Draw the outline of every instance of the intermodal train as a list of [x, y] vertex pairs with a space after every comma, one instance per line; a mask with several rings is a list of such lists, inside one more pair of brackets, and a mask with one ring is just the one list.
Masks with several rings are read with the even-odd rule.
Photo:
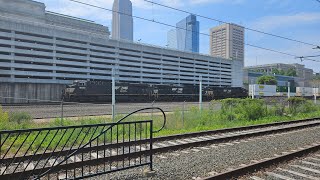
[[[115, 87], [116, 95], [116, 102], [136, 102], [169, 101], [175, 102], [176, 101], [197, 101], [199, 98], [199, 86], [189, 85], [182, 86], [157, 84], [148, 84], [126, 83], [116, 83]], [[65, 88], [63, 92], [62, 97], [64, 101], [77, 102], [111, 102], [112, 98], [112, 85], [111, 81], [93, 81], [77, 80], [73, 82], [73, 84], [69, 85]], [[248, 92], [246, 89], [238, 87], [203, 87], [202, 91], [203, 101], [208, 101], [217, 99], [232, 98], [244, 98], [248, 96]]]

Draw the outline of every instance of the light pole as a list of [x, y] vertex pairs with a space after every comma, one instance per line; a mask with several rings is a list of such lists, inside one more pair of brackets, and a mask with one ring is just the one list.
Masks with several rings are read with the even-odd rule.
[[290, 97], [290, 82], [288, 82], [288, 100]]
[[112, 68], [112, 119], [114, 123], [115, 117], [115, 68]]
[[255, 86], [253, 78], [251, 81], [251, 94], [253, 100], [255, 97]]
[[199, 109], [201, 112], [202, 108], [202, 76], [199, 76]]

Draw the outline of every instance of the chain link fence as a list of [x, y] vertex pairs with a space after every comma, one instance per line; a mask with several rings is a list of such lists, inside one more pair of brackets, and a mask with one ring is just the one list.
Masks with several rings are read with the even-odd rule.
[[[1, 104], [3, 111], [11, 113], [24, 113], [29, 115], [36, 121], [43, 122], [47, 120], [57, 119], [74, 118], [99, 117], [103, 116], [110, 119], [112, 114], [112, 103], [86, 103], [74, 102], [54, 101], [35, 99], [19, 98], [19, 104]], [[116, 103], [115, 110], [116, 115], [124, 115], [134, 111], [140, 109], [148, 107], [158, 107], [164, 110], [167, 114], [173, 113], [177, 111], [181, 112], [183, 118], [183, 114], [188, 111], [192, 108], [200, 108], [199, 102], [162, 102], [152, 101], [154, 102], [142, 103]], [[152, 110], [141, 113], [140, 115], [153, 119], [154, 114], [156, 116], [158, 112], [154, 112]], [[211, 102], [203, 102], [201, 106], [203, 110], [215, 108], [220, 106], [212, 106]], [[11, 99], [14, 97], [0, 97], [2, 99]]]
[[[115, 110], [116, 115], [114, 120], [112, 118], [112, 103], [86, 103], [74, 102], [52, 101], [36, 99], [20, 99], [20, 102], [25, 101], [25, 103], [15, 104], [1, 104], [2, 111], [8, 113], [13, 121], [21, 121], [18, 119], [29, 118], [34, 122], [47, 125], [51, 122], [55, 122], [50, 126], [69, 125], [74, 125], [69, 121], [74, 121], [79, 124], [88, 124], [112, 122], [120, 118], [127, 114], [136, 110], [148, 107], [158, 107], [164, 110], [168, 117], [168, 125], [170, 129], [193, 128], [199, 126], [213, 126], [218, 123], [228, 123], [235, 120], [247, 120], [251, 121], [261, 118], [267, 118], [272, 116], [276, 117], [280, 120], [285, 116], [290, 116], [296, 112], [309, 113], [320, 110], [318, 102], [316, 107], [314, 107], [314, 101], [309, 99], [307, 104], [291, 108], [287, 98], [283, 98], [276, 97], [274, 98], [267, 98], [262, 100], [252, 101], [249, 99], [244, 100], [236, 99], [219, 100], [208, 102], [203, 102], [200, 107], [199, 102], [157, 102], [157, 101], [142, 103], [116, 103]], [[160, 118], [159, 111], [149, 110], [139, 113], [135, 120], [155, 120], [155, 126]], [[3, 98], [12, 98], [10, 97], [0, 97]]]

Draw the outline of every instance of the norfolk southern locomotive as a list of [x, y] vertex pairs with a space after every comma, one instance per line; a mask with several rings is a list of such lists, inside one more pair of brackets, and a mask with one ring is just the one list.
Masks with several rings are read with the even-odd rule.
[[[116, 83], [115, 90], [116, 88], [116, 100], [119, 102], [135, 102], [158, 101], [197, 101], [199, 97], [199, 86], [189, 85], [182, 86], [168, 85], [139, 84], [132, 83]], [[102, 102], [111, 102], [112, 94], [112, 90], [111, 81], [91, 81], [77, 80], [71, 85], [67, 86], [63, 93], [63, 99], [66, 101], [81, 101], [88, 102], [86, 101]], [[204, 101], [208, 101], [216, 99], [233, 98], [243, 98], [248, 96], [248, 92], [244, 88], [236, 87], [204, 87], [202, 91]]]

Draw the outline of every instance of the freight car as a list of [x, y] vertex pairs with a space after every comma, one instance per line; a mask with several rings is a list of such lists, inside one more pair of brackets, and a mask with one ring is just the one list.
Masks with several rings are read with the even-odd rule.
[[[115, 89], [116, 93], [116, 98], [117, 102], [125, 102], [168, 101], [197, 101], [199, 97], [199, 86], [187, 85], [184, 86], [166, 85], [142, 84], [128, 83], [116, 83]], [[111, 81], [89, 81], [79, 80], [74, 82], [72, 85], [68, 85], [64, 91], [62, 96], [65, 101], [86, 102], [92, 101], [95, 102], [111, 102], [112, 90]], [[203, 96], [203, 100], [206, 101], [217, 99], [231, 98], [243, 98], [248, 96], [248, 92], [244, 88], [230, 87], [204, 87], [202, 91]]]

